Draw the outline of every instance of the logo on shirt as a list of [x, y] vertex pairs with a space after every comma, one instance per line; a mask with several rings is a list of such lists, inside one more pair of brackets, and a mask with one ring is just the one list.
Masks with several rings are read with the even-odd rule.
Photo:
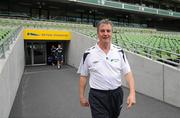
[[120, 60], [118, 59], [111, 59], [111, 62], [118, 62]]
[[93, 64], [95, 64], [99, 62], [100, 61], [94, 61]]

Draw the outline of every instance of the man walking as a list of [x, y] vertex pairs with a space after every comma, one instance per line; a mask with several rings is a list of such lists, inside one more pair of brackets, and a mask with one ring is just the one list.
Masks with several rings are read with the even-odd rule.
[[[102, 19], [97, 25], [98, 43], [94, 46], [86, 50], [82, 58], [78, 71], [79, 74], [80, 72], [79, 90], [80, 104], [84, 107], [89, 107], [90, 105], [92, 116], [92, 118], [118, 118], [118, 115], [119, 117], [123, 102], [123, 92], [121, 87], [122, 81], [121, 83], [122, 76], [124, 76], [128, 82], [130, 91], [129, 95], [127, 99], [128, 108], [130, 108], [136, 103], [135, 92], [134, 80], [130, 67], [123, 50], [119, 47], [116, 46], [112, 44], [112, 22], [107, 19]], [[85, 95], [85, 90], [88, 79], [89, 76], [90, 93], [89, 91], [89, 99], [86, 99]]]

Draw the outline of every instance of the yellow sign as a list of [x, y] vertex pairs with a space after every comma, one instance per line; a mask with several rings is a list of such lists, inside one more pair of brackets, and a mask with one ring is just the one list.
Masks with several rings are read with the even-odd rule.
[[71, 32], [60, 30], [53, 30], [37, 29], [25, 29], [24, 32], [24, 40], [71, 40]]

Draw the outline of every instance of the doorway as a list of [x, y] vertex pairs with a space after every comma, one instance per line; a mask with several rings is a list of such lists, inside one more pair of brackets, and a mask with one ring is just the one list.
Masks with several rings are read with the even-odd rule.
[[41, 42], [40, 40], [40, 42], [34, 41], [25, 41], [25, 55], [26, 65], [45, 65], [46, 63], [46, 56], [47, 58], [46, 54], [47, 56], [46, 51], [46, 44], [45, 42]]

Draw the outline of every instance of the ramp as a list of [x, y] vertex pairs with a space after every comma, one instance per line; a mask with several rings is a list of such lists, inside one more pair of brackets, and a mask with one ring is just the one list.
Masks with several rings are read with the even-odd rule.
[[[79, 95], [78, 90], [79, 92], [78, 84], [79, 86], [79, 76], [76, 72], [76, 69], [65, 64], [62, 68], [58, 70], [55, 66], [44, 66], [30, 67], [26, 67], [22, 79], [13, 107], [10, 114], [9, 118], [91, 118], [90, 108], [82, 108], [79, 103]], [[137, 93], [137, 104], [130, 110], [126, 109], [126, 100], [129, 89], [123, 88], [125, 94], [124, 98], [124, 103], [120, 118], [179, 118], [180, 114], [180, 108], [174, 107], [170, 105], [154, 99], [141, 94]], [[86, 88], [89, 89], [89, 87]]]

